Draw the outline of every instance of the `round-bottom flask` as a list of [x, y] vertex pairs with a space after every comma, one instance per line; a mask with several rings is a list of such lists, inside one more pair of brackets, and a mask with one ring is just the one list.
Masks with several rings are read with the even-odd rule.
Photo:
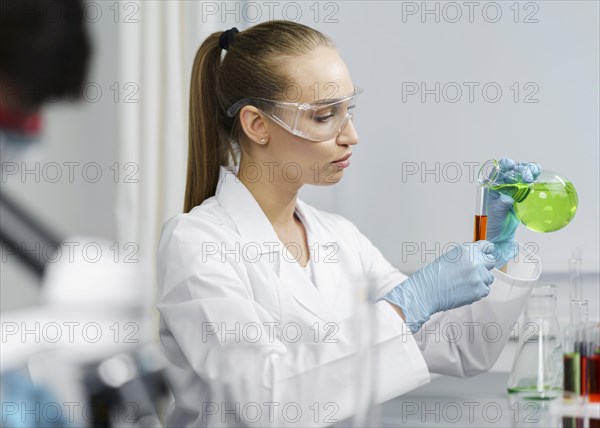
[[555, 172], [543, 169], [533, 183], [526, 183], [516, 168], [507, 174], [501, 174], [500, 164], [495, 160], [490, 160], [483, 165], [480, 171], [480, 183], [490, 189], [509, 196], [515, 201], [514, 206], [515, 212], [523, 224], [531, 230], [545, 233], [559, 230], [566, 226], [575, 216], [578, 205], [578, 196], [574, 186], [570, 181]]

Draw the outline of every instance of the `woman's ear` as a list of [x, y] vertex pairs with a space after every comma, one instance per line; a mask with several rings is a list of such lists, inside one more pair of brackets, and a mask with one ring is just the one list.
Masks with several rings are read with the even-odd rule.
[[259, 144], [265, 144], [269, 139], [269, 133], [267, 121], [257, 108], [253, 106], [244, 106], [239, 113], [241, 127], [248, 138], [252, 141]]

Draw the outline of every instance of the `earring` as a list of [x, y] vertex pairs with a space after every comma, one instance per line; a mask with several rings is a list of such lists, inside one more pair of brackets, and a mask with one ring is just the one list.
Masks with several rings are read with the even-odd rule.
[[266, 140], [265, 138], [261, 138], [260, 142], [261, 144], [265, 144]]

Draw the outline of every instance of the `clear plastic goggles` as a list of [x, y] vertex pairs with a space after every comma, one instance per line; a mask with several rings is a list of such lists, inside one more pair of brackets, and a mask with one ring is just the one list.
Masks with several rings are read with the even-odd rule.
[[234, 103], [227, 111], [228, 117], [234, 117], [244, 105], [253, 105], [260, 109], [265, 115], [292, 134], [313, 141], [323, 141], [335, 138], [342, 132], [349, 120], [353, 118], [358, 95], [362, 93], [363, 89], [356, 87], [351, 95], [342, 98], [326, 100], [313, 103], [299, 103], [271, 100], [259, 98], [245, 98]]

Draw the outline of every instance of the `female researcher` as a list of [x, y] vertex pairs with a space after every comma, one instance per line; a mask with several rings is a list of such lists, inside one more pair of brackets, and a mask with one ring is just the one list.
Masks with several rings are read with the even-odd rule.
[[[430, 371], [465, 377], [488, 370], [497, 358], [541, 268], [537, 257], [513, 257], [515, 220], [510, 197], [492, 200], [488, 231], [492, 241], [457, 247], [409, 277], [395, 269], [360, 231], [343, 216], [319, 210], [296, 198], [303, 184], [325, 185], [340, 181], [353, 145], [359, 142], [351, 117], [359, 91], [330, 39], [314, 29], [293, 22], [269, 21], [238, 33], [236, 28], [209, 36], [199, 49], [192, 70], [190, 105], [190, 138], [185, 210], [163, 226], [158, 259], [158, 308], [161, 314], [161, 345], [168, 360], [175, 403], [167, 418], [168, 426], [246, 425], [327, 425], [361, 411], [370, 396], [378, 404], [428, 382]], [[367, 353], [361, 351], [365, 336], [355, 321], [357, 295], [368, 287], [375, 295], [369, 324], [373, 337]], [[519, 169], [536, 175], [535, 164], [516, 164], [505, 159], [504, 170]], [[360, 361], [371, 363], [372, 373]]]

